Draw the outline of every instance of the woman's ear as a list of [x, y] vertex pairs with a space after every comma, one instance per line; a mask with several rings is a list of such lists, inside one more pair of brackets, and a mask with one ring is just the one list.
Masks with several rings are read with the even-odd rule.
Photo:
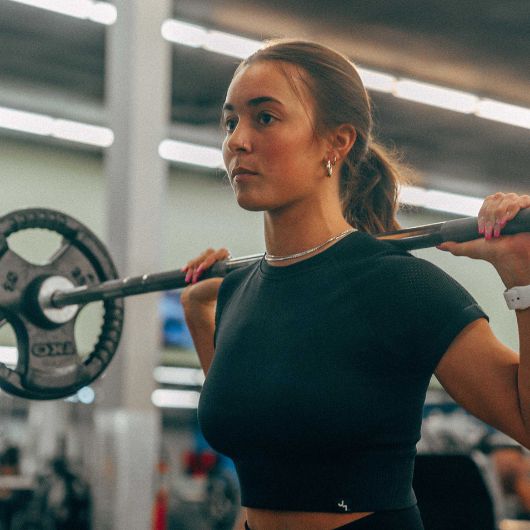
[[355, 128], [349, 124], [342, 124], [333, 131], [332, 138], [332, 143], [334, 151], [336, 152], [339, 159], [343, 159], [346, 157], [356, 141], [357, 135]]

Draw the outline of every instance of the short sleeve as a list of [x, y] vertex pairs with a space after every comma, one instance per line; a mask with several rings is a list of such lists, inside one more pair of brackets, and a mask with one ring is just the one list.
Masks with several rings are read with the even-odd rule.
[[232, 295], [237, 288], [253, 266], [251, 263], [250, 265], [233, 271], [227, 274], [223, 280], [219, 289], [216, 306], [215, 317], [214, 342], [214, 348], [216, 345], [217, 339], [217, 335], [223, 311], [226, 305], [229, 301]]
[[441, 358], [457, 335], [471, 322], [480, 318], [489, 319], [472, 295], [452, 277], [435, 265], [423, 259], [408, 255], [385, 256], [380, 264], [367, 293], [366, 313], [378, 337], [389, 350], [395, 353], [406, 362], [413, 362], [415, 367], [433, 372]]

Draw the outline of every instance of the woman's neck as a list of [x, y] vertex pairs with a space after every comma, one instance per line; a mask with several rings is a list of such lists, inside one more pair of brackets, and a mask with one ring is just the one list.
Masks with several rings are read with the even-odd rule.
[[[287, 256], [308, 250], [323, 243], [330, 238], [338, 235], [351, 227], [337, 209], [331, 209], [325, 212], [317, 209], [310, 214], [298, 211], [294, 208], [290, 208], [284, 211], [266, 211], [264, 219], [265, 239], [267, 254], [277, 256]], [[271, 265], [281, 266], [289, 265], [297, 261], [309, 258], [329, 248], [335, 242], [333, 241], [312, 253], [299, 257], [277, 262], [270, 262]]]

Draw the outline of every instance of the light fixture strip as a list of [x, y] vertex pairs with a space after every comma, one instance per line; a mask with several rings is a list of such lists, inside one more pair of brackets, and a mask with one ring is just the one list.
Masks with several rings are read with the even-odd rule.
[[200, 395], [199, 391], [164, 389], [156, 389], [151, 396], [151, 400], [154, 405], [160, 408], [193, 409], [197, 409]]
[[162, 384], [173, 385], [190, 386], [194, 387], [203, 385], [205, 378], [203, 371], [200, 369], [184, 367], [161, 366], [157, 366], [153, 373], [155, 381]]
[[224, 165], [222, 153], [220, 149], [190, 143], [181, 141], [166, 139], [159, 144], [159, 155], [165, 160], [195, 165], [206, 167], [212, 169], [222, 169]]
[[51, 116], [2, 107], [0, 107], [0, 128], [24, 132], [44, 136], [48, 136], [83, 144], [96, 146], [105, 148], [111, 146], [114, 140], [114, 135], [111, 129], [69, 120], [55, 118]]
[[115, 23], [117, 19], [117, 10], [115, 6], [108, 2], [89, 0], [10, 0], [10, 1], [50, 11], [75, 18], [88, 20], [105, 25], [111, 25]]
[[484, 199], [479, 198], [435, 190], [431, 190], [414, 186], [404, 186], [401, 190], [399, 196], [399, 202], [406, 205], [415, 206], [427, 209], [466, 216], [477, 216]]

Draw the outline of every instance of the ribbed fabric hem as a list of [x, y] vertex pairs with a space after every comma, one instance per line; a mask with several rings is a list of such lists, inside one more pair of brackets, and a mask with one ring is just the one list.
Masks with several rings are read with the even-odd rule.
[[412, 484], [415, 450], [393, 449], [388, 447], [379, 452], [373, 450], [355, 454], [354, 448], [351, 455], [339, 455], [336, 459], [326, 462], [313, 462], [311, 458], [303, 459], [290, 459], [286, 462], [261, 455], [246, 459], [237, 459], [235, 463], [241, 489], [241, 504], [247, 507], [280, 510], [343, 513], [400, 509], [416, 504], [416, 498], [412, 488]]

